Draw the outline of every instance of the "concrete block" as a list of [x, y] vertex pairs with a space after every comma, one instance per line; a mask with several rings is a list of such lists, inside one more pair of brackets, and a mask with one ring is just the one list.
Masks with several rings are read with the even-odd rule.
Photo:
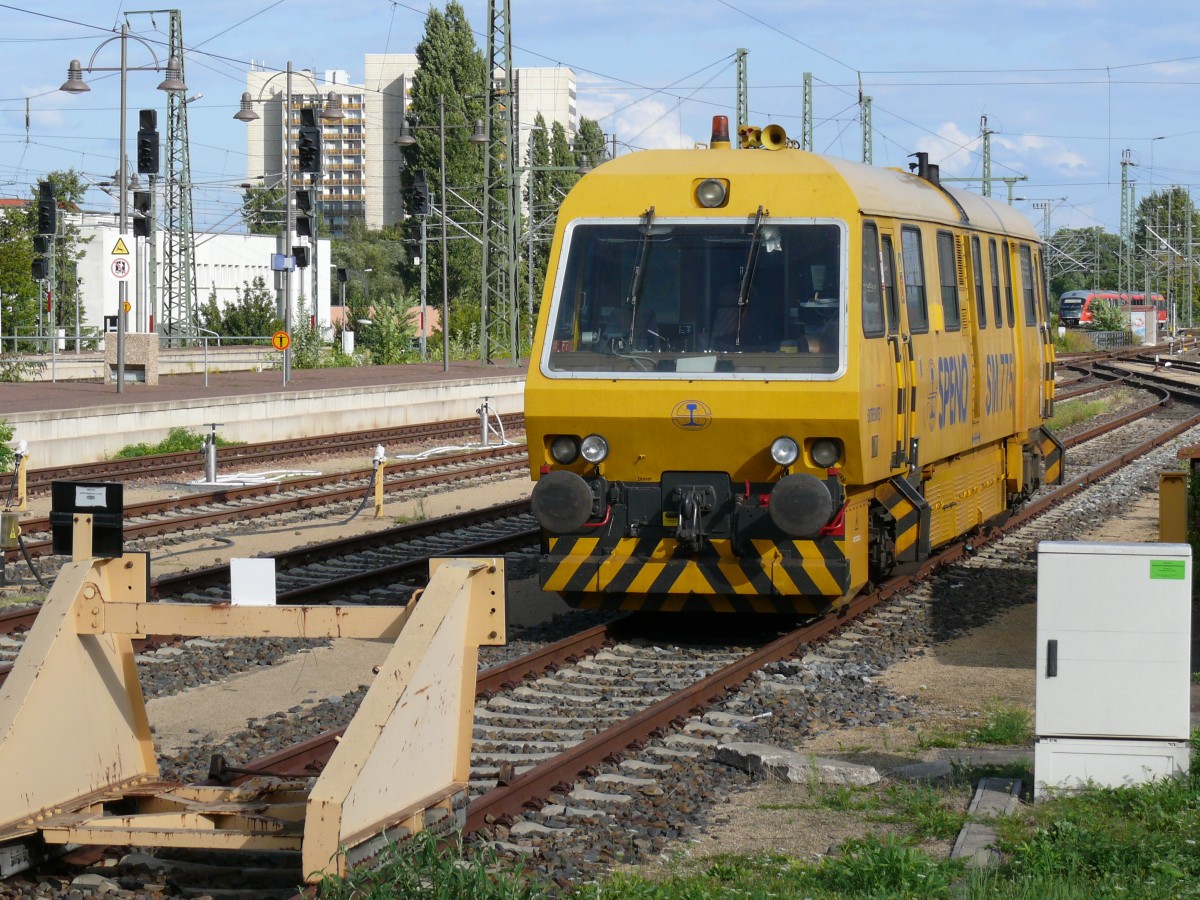
[[742, 769], [757, 778], [795, 783], [806, 783], [815, 780], [823, 784], [869, 785], [878, 782], [881, 776], [873, 767], [850, 763], [755, 742], [741, 742], [722, 745], [717, 750], [716, 757], [718, 761]]
[[[157, 385], [159, 381], [159, 336], [155, 333], [127, 333], [124, 338], [125, 360], [125, 375], [127, 383], [131, 381], [142, 382], [148, 385]], [[118, 363], [118, 335], [114, 333], [106, 333], [104, 338], [105, 350], [105, 359], [110, 375], [109, 381], [115, 381]]]

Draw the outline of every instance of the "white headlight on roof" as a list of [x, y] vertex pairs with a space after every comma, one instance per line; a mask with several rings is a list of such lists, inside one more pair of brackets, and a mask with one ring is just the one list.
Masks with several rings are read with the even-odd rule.
[[719, 208], [725, 204], [728, 193], [728, 184], [722, 180], [710, 178], [702, 180], [695, 188], [695, 197], [699, 206], [706, 208]]

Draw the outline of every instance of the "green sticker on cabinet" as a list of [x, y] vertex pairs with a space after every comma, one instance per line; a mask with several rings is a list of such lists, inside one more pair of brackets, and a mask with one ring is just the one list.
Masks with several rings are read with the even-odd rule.
[[1185, 560], [1161, 560], [1151, 559], [1150, 564], [1150, 580], [1185, 580]]

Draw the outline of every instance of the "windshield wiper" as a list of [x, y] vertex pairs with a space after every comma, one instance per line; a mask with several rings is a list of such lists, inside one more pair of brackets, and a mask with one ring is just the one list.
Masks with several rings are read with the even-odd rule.
[[635, 334], [637, 308], [644, 278], [645, 263], [651, 238], [655, 209], [652, 205], [642, 216], [642, 238], [633, 272], [633, 276], [626, 302], [630, 307], [629, 347], [632, 348]]
[[764, 220], [769, 214], [759, 205], [755, 219], [746, 264], [743, 270], [737, 305], [737, 327], [734, 345], [739, 346], [744, 313], [749, 304], [749, 291], [757, 261], [760, 244], [761, 229]]

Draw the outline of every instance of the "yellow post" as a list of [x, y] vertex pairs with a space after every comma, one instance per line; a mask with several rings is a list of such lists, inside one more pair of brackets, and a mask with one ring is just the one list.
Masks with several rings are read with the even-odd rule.
[[27, 511], [27, 467], [28, 453], [19, 448], [16, 454], [16, 470], [14, 476], [17, 480], [16, 493], [16, 509], [21, 512]]
[[378, 519], [382, 517], [383, 503], [384, 472], [386, 461], [384, 449], [381, 445], [377, 445], [376, 451], [373, 461], [375, 465], [374, 484], [375, 518]]
[[1159, 484], [1159, 541], [1165, 543], [1187, 543], [1189, 514], [1187, 493], [1188, 473], [1181, 470], [1161, 472]]

